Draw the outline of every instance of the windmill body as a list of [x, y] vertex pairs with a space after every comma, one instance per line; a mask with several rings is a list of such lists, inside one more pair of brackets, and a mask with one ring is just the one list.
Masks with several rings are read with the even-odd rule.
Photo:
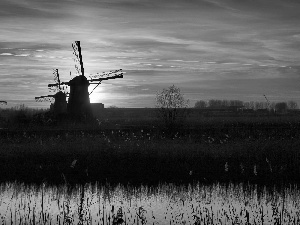
[[66, 94], [64, 92], [60, 91], [54, 95], [55, 103], [54, 101], [53, 107], [53, 111], [55, 115], [63, 114], [67, 112], [67, 107]]
[[66, 93], [60, 91], [53, 95], [42, 96], [34, 98], [37, 100], [35, 101], [51, 101], [53, 98], [55, 102], [50, 105], [50, 109], [53, 113], [55, 115], [63, 114], [67, 112], [67, 108]]
[[92, 112], [90, 104], [89, 94], [88, 90], [89, 84], [89, 82], [85, 76], [79, 75], [74, 78], [67, 83], [70, 87], [70, 91], [67, 109], [68, 113], [71, 115], [79, 116], [80, 115], [92, 115]]

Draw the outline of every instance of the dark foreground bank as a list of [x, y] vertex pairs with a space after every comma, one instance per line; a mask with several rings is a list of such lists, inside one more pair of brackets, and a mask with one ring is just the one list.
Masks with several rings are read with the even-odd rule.
[[105, 130], [101, 129], [68, 131], [69, 130], [7, 131], [2, 131], [1, 135], [0, 164], [0, 182], [16, 180], [27, 183], [38, 183], [45, 182], [56, 184], [68, 183], [72, 184], [88, 182], [135, 184], [157, 184], [162, 182], [189, 183], [197, 181], [204, 183], [223, 182], [246, 182], [269, 185], [288, 183], [298, 183], [300, 179], [300, 158], [299, 154], [300, 144], [300, 133], [297, 124], [291, 124], [266, 126], [260, 125], [239, 127], [225, 126], [212, 128], [208, 126], [197, 129], [183, 129], [171, 134], [166, 131], [155, 129], [117, 129]]

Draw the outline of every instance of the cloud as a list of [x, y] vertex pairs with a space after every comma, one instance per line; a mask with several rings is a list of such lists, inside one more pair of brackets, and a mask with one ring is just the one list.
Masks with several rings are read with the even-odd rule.
[[[59, 68], [63, 80], [70, 79], [69, 73], [75, 74], [71, 43], [76, 40], [81, 40], [84, 65], [87, 74], [121, 68], [126, 72], [124, 78], [104, 82], [111, 85], [111, 89], [106, 88], [107, 93], [112, 93], [117, 90], [116, 100], [125, 105], [126, 99], [134, 106], [151, 101], [150, 92], [166, 87], [172, 82], [182, 87], [195, 98], [203, 92], [199, 89], [203, 87], [205, 95], [218, 96], [233, 96], [235, 90], [237, 96], [247, 96], [252, 91], [261, 90], [272, 91], [271, 88], [278, 87], [280, 78], [287, 78], [290, 83], [299, 74], [299, 70], [295, 65], [299, 64], [300, 41], [299, 37], [300, 7], [299, 0], [246, 0], [242, 1], [228, 0], [120, 0], [113, 1], [103, 0], [94, 1], [62, 0], [47, 1], [43, 0], [1, 0], [0, 15], [0, 38], [1, 74], [10, 74], [13, 81], [18, 80], [23, 88], [23, 95], [29, 98], [35, 95], [47, 94], [39, 92], [52, 80], [52, 68]], [[35, 82], [35, 89], [31, 92], [24, 87], [30, 85], [24, 82]], [[265, 79], [260, 89], [255, 86], [259, 79]], [[11, 85], [11, 92], [20, 94], [22, 90], [14, 90]], [[0, 78], [0, 85], [5, 83], [7, 78]], [[286, 83], [284, 92], [287, 96], [289, 91]], [[149, 87], [149, 96], [142, 95]], [[236, 88], [232, 85], [237, 78]], [[16, 55], [24, 57], [7, 57]], [[274, 86], [267, 83], [274, 82]], [[137, 101], [140, 95], [141, 101]]]
[[21, 17], [24, 19], [33, 18], [37, 18], [41, 19], [46, 18], [64, 18], [67, 16], [66, 13], [66, 9], [68, 6], [69, 2], [65, 0], [59, 1], [55, 0], [51, 1], [47, 1], [27, 0], [23, 1], [13, 0], [1, 0], [1, 6], [0, 13], [1, 11], [0, 17], [6, 18]]
[[13, 56], [20, 57], [26, 57], [30, 55], [28, 54], [18, 54]]
[[14, 54], [10, 53], [1, 53], [0, 55], [3, 56], [12, 56]]

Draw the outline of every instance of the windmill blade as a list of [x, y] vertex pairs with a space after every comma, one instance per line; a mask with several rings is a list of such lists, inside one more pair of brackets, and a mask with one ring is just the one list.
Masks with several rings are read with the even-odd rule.
[[[74, 62], [75, 60], [75, 68], [77, 72], [83, 76], [84, 76], [84, 70], [82, 57], [81, 50], [80, 41], [75, 41], [75, 43], [72, 43], [73, 53], [75, 57]], [[79, 62], [80, 67], [77, 65]]]
[[76, 45], [77, 45], [78, 51], [79, 60], [81, 68], [82, 75], [84, 76], [84, 70], [82, 57], [81, 50], [80, 41], [75, 41]]
[[35, 97], [35, 100], [38, 102], [53, 101], [54, 99], [54, 95], [47, 95], [49, 96], [45, 96]]
[[60, 91], [59, 85], [57, 83], [57, 85], [52, 87], [48, 87], [49, 92], [56, 93]]
[[60, 73], [59, 75], [58, 69], [53, 69], [54, 78], [55, 84], [49, 84], [48, 87], [49, 91], [52, 92], [58, 92], [63, 90], [64, 91], [66, 90], [64, 86], [62, 85], [67, 85], [63, 83], [65, 82], [61, 82], [60, 77]]
[[[95, 79], [92, 79], [90, 75], [91, 80], [90, 78], [90, 80], [88, 80], [90, 84], [96, 84], [96, 85], [93, 89], [89, 94], [90, 96], [96, 88], [100, 85], [103, 80], [106, 80], [119, 78], [123, 78], [123, 74], [122, 69], [118, 69], [120, 70], [108, 71], [110, 72], [104, 72], [101, 74], [94, 75], [93, 77], [99, 77]], [[91, 82], [96, 82], [96, 81], [99, 83], [93, 83]]]
[[123, 78], [123, 73], [118, 75], [107, 77], [100, 78], [94, 79], [87, 80], [90, 82], [94, 82], [106, 80], [112, 79]]
[[107, 72], [102, 72], [100, 75], [99, 73], [92, 75], [91, 73], [89, 77], [92, 79], [102, 78], [109, 77], [115, 77], [121, 75], [122, 75], [125, 73], [121, 70], [123, 69], [117, 69], [119, 70], [115, 70]]
[[58, 71], [58, 69], [54, 69], [53, 73], [54, 75], [54, 82], [55, 80], [58, 85], [58, 89], [60, 90], [61, 86], [60, 88], [61, 83]]
[[270, 104], [269, 100], [268, 99], [264, 93], [263, 97], [264, 96], [268, 104]]
[[79, 67], [77, 67], [79, 66], [75, 64], [75, 68], [77, 72], [78, 75], [82, 74], [81, 73], [81, 71]]
[[[48, 84], [48, 87], [54, 87], [59, 85], [56, 83], [54, 84]], [[69, 85], [69, 82], [61, 82], [61, 85]]]
[[78, 47], [77, 42], [76, 40], [73, 44], [72, 42], [72, 47], [74, 51], [73, 54], [77, 56], [78, 56]]
[[78, 47], [76, 43], [77, 42], [73, 43], [72, 44], [73, 52], [74, 58], [73, 58], [75, 65], [75, 69], [77, 72], [77, 74], [81, 74], [80, 67], [77, 65], [80, 64], [80, 58], [78, 52]]

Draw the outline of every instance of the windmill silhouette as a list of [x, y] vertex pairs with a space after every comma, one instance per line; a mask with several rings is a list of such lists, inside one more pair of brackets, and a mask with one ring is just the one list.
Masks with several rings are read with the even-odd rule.
[[[67, 111], [69, 115], [76, 116], [81, 116], [83, 115], [88, 116], [92, 116], [92, 113], [89, 96], [101, 83], [104, 80], [114, 79], [119, 78], [123, 78], [123, 73], [122, 69], [107, 72], [99, 73], [89, 76], [89, 80], [85, 75], [84, 70], [81, 50], [80, 41], [76, 41], [72, 44], [73, 52], [75, 59], [75, 68], [78, 74], [76, 77], [67, 82], [57, 82], [54, 84], [49, 84], [48, 87], [59, 87], [59, 85], [66, 85], [70, 86], [70, 90], [68, 102], [67, 107]], [[92, 84], [96, 85], [93, 90], [89, 94], [88, 88]]]
[[58, 69], [54, 69], [53, 73], [54, 75], [54, 81], [56, 82], [57, 86], [56, 86], [49, 88], [49, 90], [56, 93], [52, 95], [43, 96], [35, 97], [35, 100], [39, 102], [48, 101], [54, 101], [53, 107], [51, 108], [53, 111], [55, 115], [60, 114], [66, 113], [67, 111], [67, 104], [66, 99], [68, 91], [66, 86], [62, 84], [61, 83], [58, 71]]

